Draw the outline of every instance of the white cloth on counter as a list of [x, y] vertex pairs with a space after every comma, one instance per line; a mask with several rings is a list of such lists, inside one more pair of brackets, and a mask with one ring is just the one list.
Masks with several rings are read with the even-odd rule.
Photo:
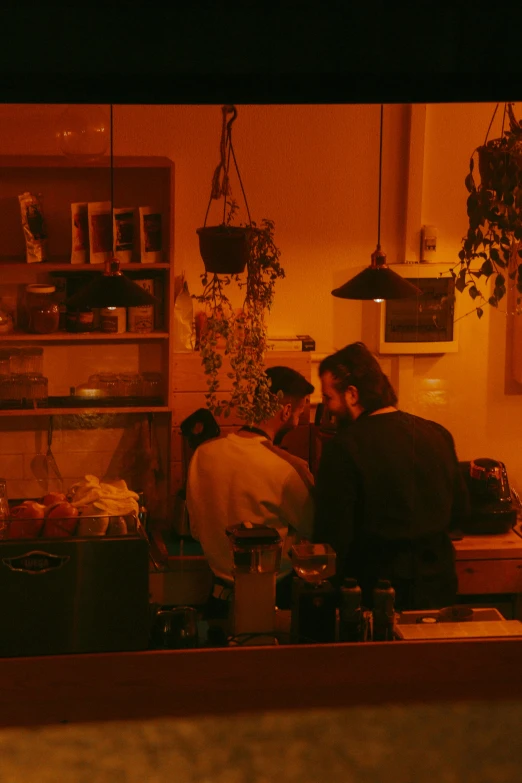
[[78, 508], [81, 514], [92, 516], [100, 515], [117, 516], [131, 514], [139, 515], [138, 494], [128, 489], [125, 480], [120, 480], [101, 482], [96, 476], [86, 475], [84, 479], [71, 487], [72, 499], [71, 503], [74, 507]]
[[312, 492], [313, 479], [305, 461], [293, 456], [274, 446], [263, 436], [243, 436], [233, 433], [225, 437], [208, 441], [197, 448], [189, 464], [186, 499], [192, 537], [200, 541], [204, 553], [214, 574], [224, 580], [231, 581], [233, 564], [229, 541], [224, 529], [243, 522], [274, 527], [284, 541], [279, 578], [284, 576], [293, 568], [287, 553], [298, 535], [305, 538], [311, 537], [314, 511]]

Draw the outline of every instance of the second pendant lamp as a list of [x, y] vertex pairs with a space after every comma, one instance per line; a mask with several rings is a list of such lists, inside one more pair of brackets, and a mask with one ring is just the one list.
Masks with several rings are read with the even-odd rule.
[[386, 264], [386, 254], [381, 250], [380, 239], [381, 207], [382, 175], [383, 112], [383, 106], [381, 103], [380, 114], [379, 180], [378, 191], [378, 227], [377, 246], [371, 257], [371, 265], [341, 286], [331, 291], [333, 296], [344, 299], [365, 300], [382, 300], [408, 298], [418, 296], [423, 292], [413, 284], [389, 268]]

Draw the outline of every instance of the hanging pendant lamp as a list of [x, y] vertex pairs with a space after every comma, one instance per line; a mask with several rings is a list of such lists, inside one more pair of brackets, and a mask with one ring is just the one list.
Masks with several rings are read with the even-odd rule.
[[[113, 256], [105, 262], [105, 269], [101, 275], [96, 275], [95, 279], [80, 289], [76, 293], [66, 300], [66, 306], [71, 309], [115, 307], [129, 307], [158, 304], [158, 299], [146, 291], [135, 282], [121, 272], [119, 261]], [[111, 236], [111, 244], [114, 249], [114, 178], [113, 133], [113, 106], [111, 103], [110, 108], [110, 172]]]
[[381, 206], [382, 166], [383, 114], [383, 107], [381, 103], [380, 118], [379, 186], [378, 191], [378, 234], [376, 250], [371, 254], [371, 265], [341, 286], [331, 291], [333, 296], [344, 299], [384, 301], [382, 300], [416, 297], [422, 293], [420, 289], [392, 270], [386, 264], [386, 254], [381, 250], [380, 239]]

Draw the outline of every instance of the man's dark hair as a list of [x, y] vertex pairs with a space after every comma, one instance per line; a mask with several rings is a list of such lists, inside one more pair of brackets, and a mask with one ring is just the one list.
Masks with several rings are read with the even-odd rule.
[[314, 386], [299, 372], [289, 367], [283, 366], [268, 367], [265, 372], [271, 382], [270, 389], [270, 393], [277, 394], [280, 390], [285, 397], [291, 397], [297, 400], [301, 400], [314, 392]]
[[334, 378], [334, 388], [340, 392], [345, 392], [349, 386], [354, 386], [358, 390], [360, 404], [364, 410], [370, 413], [388, 406], [395, 406], [398, 400], [395, 392], [388, 378], [383, 372], [377, 360], [362, 342], [357, 342], [348, 345], [333, 354], [326, 357], [319, 366], [319, 375], [322, 376], [326, 372], [330, 372]]

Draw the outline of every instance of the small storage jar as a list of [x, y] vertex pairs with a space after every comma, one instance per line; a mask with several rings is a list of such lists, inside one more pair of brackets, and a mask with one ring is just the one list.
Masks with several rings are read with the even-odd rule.
[[28, 325], [29, 331], [39, 334], [48, 334], [58, 331], [60, 314], [59, 311], [59, 304], [56, 297], [56, 290], [55, 286], [43, 284], [31, 284], [26, 287], [26, 304], [28, 319]]

